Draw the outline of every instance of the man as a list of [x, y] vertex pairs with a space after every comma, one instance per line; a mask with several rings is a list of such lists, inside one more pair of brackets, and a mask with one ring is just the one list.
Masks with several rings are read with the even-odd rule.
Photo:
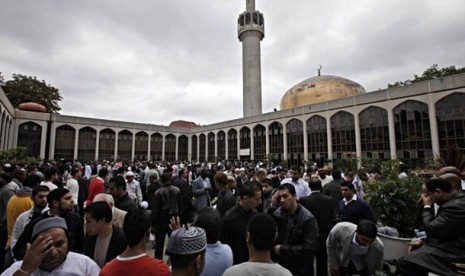
[[117, 175], [117, 176], [109, 181], [108, 186], [108, 193], [112, 195], [115, 201], [115, 207], [116, 207], [129, 213], [136, 209], [136, 205], [134, 203], [130, 198], [127, 192], [126, 191], [126, 182], [123, 176]]
[[91, 179], [92, 175], [92, 168], [89, 161], [85, 165], [85, 170], [84, 177], [88, 182]]
[[315, 255], [316, 259], [317, 276], [327, 276], [327, 265], [326, 240], [330, 231], [334, 224], [335, 220], [335, 215], [332, 198], [321, 193], [322, 183], [320, 179], [315, 177], [310, 179], [309, 186], [312, 192], [309, 196], [304, 197], [299, 200], [300, 204], [312, 213], [315, 217], [317, 221], [319, 233], [319, 251], [317, 251]]
[[[0, 173], [0, 184], [2, 185], [0, 189], [0, 271], [2, 271], [4, 267], [5, 253], [7, 251], [3, 250], [6, 246], [8, 238], [7, 223], [7, 206], [10, 199], [15, 193], [20, 188], [17, 183], [13, 182], [10, 174], [4, 173]], [[3, 168], [11, 168], [11, 164], [8, 164], [9, 166]]]
[[248, 250], [246, 242], [247, 225], [252, 215], [256, 213], [256, 209], [259, 204], [261, 204], [262, 192], [260, 186], [250, 182], [243, 185], [240, 191], [240, 199], [238, 204], [232, 208], [228, 210], [223, 218], [223, 229], [220, 240], [224, 243], [229, 245], [233, 252], [234, 264], [238, 264], [248, 260]]
[[219, 238], [222, 228], [222, 223], [220, 215], [217, 210], [216, 210], [211, 207], [207, 207], [197, 214], [194, 222], [194, 226], [204, 229], [206, 233], [207, 242], [205, 262], [205, 266], [201, 276], [222, 275], [225, 270], [232, 265], [233, 261], [232, 249], [228, 245], [220, 243]]
[[69, 190], [73, 197], [74, 207], [75, 212], [79, 214], [79, 207], [78, 203], [79, 203], [78, 199], [79, 195], [79, 185], [78, 180], [81, 176], [81, 171], [79, 168], [75, 167], [76, 168], [71, 169], [71, 178], [70, 178], [66, 181], [66, 185], [65, 188]]
[[42, 212], [47, 206], [47, 196], [50, 191], [47, 186], [41, 186], [39, 185], [32, 190], [32, 195], [33, 207], [30, 209], [20, 214], [16, 220], [11, 235], [10, 244], [11, 242], [11, 248], [13, 248], [18, 240], [19, 237], [28, 223], [32, 220], [34, 220], [40, 216]]
[[10, 243], [11, 241], [11, 248], [14, 247], [23, 230], [28, 223], [32, 220], [34, 220], [40, 216], [42, 212], [47, 206], [47, 196], [50, 192], [47, 186], [38, 186], [33, 189], [32, 193], [33, 207], [30, 209], [20, 214], [16, 220], [12, 231], [11, 238]]
[[7, 229], [8, 237], [6, 246], [6, 250], [5, 267], [9, 267], [13, 261], [11, 254], [11, 237], [13, 230], [15, 222], [20, 214], [26, 211], [31, 209], [33, 206], [32, 195], [33, 187], [38, 186], [41, 182], [40, 178], [36, 175], [29, 175], [23, 180], [23, 184], [21, 189], [17, 191], [17, 193], [11, 197], [8, 203], [7, 208]]
[[333, 205], [335, 210], [338, 210], [338, 206], [343, 197], [342, 194], [340, 187], [342, 182], [343, 182], [341, 173], [339, 170], [335, 169], [332, 172], [332, 176], [333, 180], [327, 184], [323, 186], [323, 188], [322, 193], [326, 195], [331, 196], [333, 200]]
[[141, 186], [140, 188], [140, 183], [136, 180], [134, 179], [135, 175], [132, 171], [128, 171], [126, 174], [126, 181], [127, 179], [126, 189], [130, 198], [132, 199], [136, 206], [138, 206], [142, 201], [143, 200]]
[[32, 235], [31, 235], [34, 225], [46, 218], [58, 216], [65, 219], [68, 231], [68, 247], [70, 251], [81, 253], [82, 251], [84, 233], [83, 230], [83, 226], [81, 218], [74, 211], [74, 204], [71, 193], [66, 188], [57, 188], [50, 192], [47, 197], [47, 201], [49, 210], [41, 214], [41, 216], [27, 224], [14, 247], [12, 248], [15, 259], [19, 260], [23, 259], [26, 251], [27, 243], [31, 242]]
[[[424, 205], [422, 215], [423, 226], [427, 235], [426, 242], [418, 249], [410, 253], [398, 261], [398, 268], [403, 275], [427, 275], [431, 272], [441, 275], [458, 275], [453, 263], [465, 263], [465, 192], [454, 190], [450, 182], [442, 178], [432, 178], [423, 185], [426, 192], [422, 194], [421, 200]], [[435, 217], [432, 207], [433, 202], [440, 206], [439, 211]]]
[[53, 167], [49, 167], [45, 169], [44, 174], [44, 181], [39, 185], [44, 185], [48, 187], [50, 190], [51, 191], [59, 187], [53, 183], [56, 179], [57, 177], [57, 173], [55, 168]]
[[273, 214], [278, 226], [278, 235], [277, 244], [273, 249], [278, 258], [278, 263], [289, 270], [295, 275], [313, 275], [313, 258], [315, 253], [318, 249], [319, 238], [318, 227], [315, 217], [306, 209], [299, 204], [297, 200], [295, 186], [289, 183], [285, 183], [278, 187], [277, 191], [273, 196], [273, 206], [277, 203], [280, 205]]
[[231, 267], [225, 271], [224, 276], [246, 275], [288, 276], [292, 275], [290, 271], [272, 261], [270, 253], [274, 246], [276, 240], [277, 228], [276, 224], [273, 218], [266, 214], [260, 213], [253, 216], [250, 220], [247, 227], [247, 236], [246, 240], [249, 252], [249, 261]]
[[146, 253], [146, 245], [149, 240], [151, 223], [150, 218], [143, 210], [137, 210], [125, 218], [125, 221], [123, 229], [127, 242], [127, 246], [124, 252], [119, 255], [114, 259], [103, 267], [100, 276], [154, 276], [169, 276], [170, 272], [168, 266], [161, 260], [150, 257]]
[[354, 185], [350, 182], [344, 181], [340, 187], [343, 198], [339, 203], [338, 208], [338, 213], [337, 217], [338, 221], [348, 221], [356, 224], [363, 219], [367, 219], [376, 222], [376, 220], [371, 207], [367, 202], [357, 197]]
[[215, 185], [218, 191], [218, 196], [216, 199], [216, 208], [219, 212], [221, 217], [223, 217], [228, 210], [236, 205], [236, 198], [230, 190], [228, 186], [228, 177], [225, 173], [221, 172], [218, 172], [215, 176]]
[[358, 225], [348, 222], [341, 222], [335, 225], [331, 231], [326, 242], [326, 246], [328, 257], [328, 264], [330, 275], [335, 276], [353, 275], [356, 274], [364, 276], [374, 275], [375, 271], [382, 269], [383, 259], [383, 251], [384, 245], [377, 236], [377, 228], [374, 222], [367, 220], [361, 220]]
[[281, 185], [287, 183], [288, 183], [292, 184], [295, 188], [297, 199], [302, 198], [300, 197], [308, 196], [311, 192], [307, 182], [301, 178], [301, 175], [302, 171], [300, 167], [296, 166], [294, 166], [291, 170], [291, 177], [285, 179], [281, 181]]
[[172, 269], [171, 274], [173, 276], [198, 276], [203, 271], [205, 263], [205, 254], [207, 242], [205, 232], [202, 228], [196, 227], [188, 227], [186, 226], [174, 231], [170, 237], [166, 252], [170, 257], [170, 261]]
[[114, 205], [114, 200], [112, 196], [108, 194], [101, 193], [96, 195], [93, 202], [105, 202], [109, 205], [112, 210], [112, 224], [122, 229], [123, 228], [125, 216], [127, 215], [127, 212], [118, 208], [117, 209]]
[[186, 179], [182, 178], [185, 171], [182, 168], [177, 174], [176, 176], [171, 179], [171, 181], [172, 185], [180, 189], [181, 193], [182, 203], [181, 218], [180, 216], [181, 221], [181, 225], [192, 222], [193, 209], [192, 200], [192, 191]]
[[194, 204], [194, 206], [197, 212], [201, 211], [203, 208], [211, 206], [211, 201], [210, 192], [212, 188], [210, 180], [208, 177], [208, 170], [204, 169], [202, 169], [201, 174], [198, 178], [193, 181], [192, 186], [192, 192], [195, 199]]
[[171, 234], [171, 230], [169, 226], [171, 217], [175, 217], [180, 216], [180, 210], [182, 210], [182, 201], [180, 189], [171, 185], [171, 171], [165, 170], [161, 176], [160, 179], [162, 186], [155, 193], [153, 197], [151, 217], [152, 225], [152, 231], [155, 236], [155, 258], [159, 259], [163, 259], [163, 253], [165, 237]]
[[59, 217], [52, 217], [42, 220], [35, 225], [32, 234], [32, 242], [25, 255], [24, 260], [16, 262], [1, 275], [29, 275], [33, 276], [46, 275], [76, 275], [93, 276], [98, 275], [100, 269], [95, 262], [86, 256], [68, 251], [67, 225], [64, 219]]
[[107, 263], [123, 252], [126, 248], [126, 239], [122, 230], [118, 227], [113, 226], [112, 221], [112, 214], [110, 206], [105, 202], [97, 202], [87, 206], [84, 210], [84, 215], [86, 235], [83, 254], [94, 260], [99, 266], [101, 268]]
[[104, 191], [104, 184], [107, 180], [108, 175], [109, 173], [108, 169], [104, 168], [103, 168], [98, 172], [98, 176], [91, 179], [89, 187], [88, 190], [88, 195], [86, 203], [85, 201], [85, 206], [92, 204], [94, 196], [97, 194], [105, 192]]

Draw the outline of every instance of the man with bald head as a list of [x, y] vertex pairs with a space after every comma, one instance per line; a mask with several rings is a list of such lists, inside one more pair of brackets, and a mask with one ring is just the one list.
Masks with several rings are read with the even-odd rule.
[[94, 198], [93, 203], [98, 202], [105, 202], [109, 204], [112, 209], [112, 224], [121, 228], [122, 229], [124, 224], [124, 220], [127, 213], [127, 212], [118, 208], [114, 206], [114, 200], [112, 196], [110, 194], [100, 193], [101, 194], [97, 194]]
[[[448, 181], [453, 181], [452, 185], [454, 186], [455, 185], [457, 186], [457, 190], [465, 190], [465, 185], [464, 176], [462, 172], [457, 168], [453, 166], [447, 166], [442, 168], [441, 168], [438, 173], [438, 176], [442, 176], [447, 174], [449, 176], [446, 176]], [[450, 174], [455, 175], [460, 179], [458, 186], [457, 183], [457, 178], [452, 177]]]
[[445, 179], [451, 183], [453, 189], [457, 191], [463, 190], [462, 189], [462, 184], [461, 186], [462, 179], [458, 176], [456, 174], [450, 173], [446, 173], [442, 175], [439, 177]]

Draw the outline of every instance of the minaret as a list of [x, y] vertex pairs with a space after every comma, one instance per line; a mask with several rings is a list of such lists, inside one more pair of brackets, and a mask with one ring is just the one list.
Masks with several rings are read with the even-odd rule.
[[242, 43], [243, 78], [243, 116], [248, 117], [262, 114], [261, 85], [261, 69], [260, 46], [260, 42], [264, 36], [264, 21], [263, 14], [255, 10], [255, 0], [246, 0], [246, 11], [239, 16], [238, 23], [238, 35], [239, 39]]

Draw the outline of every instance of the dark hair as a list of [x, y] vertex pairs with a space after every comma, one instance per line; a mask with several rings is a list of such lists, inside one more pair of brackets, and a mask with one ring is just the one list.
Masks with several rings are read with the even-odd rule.
[[171, 180], [172, 176], [171, 172], [167, 170], [164, 170], [163, 174], [160, 177], [159, 181], [160, 181], [162, 185], [167, 185], [171, 184]]
[[293, 166], [291, 169], [291, 171], [295, 171], [300, 174], [302, 173], [302, 170], [300, 166]]
[[120, 188], [124, 191], [126, 191], [126, 182], [123, 176], [119, 175], [117, 175], [114, 179], [115, 186], [117, 189]]
[[258, 213], [250, 218], [247, 229], [251, 237], [252, 243], [255, 249], [262, 251], [271, 250], [275, 243], [277, 230], [277, 226], [275, 220], [270, 216], [264, 213]]
[[261, 190], [260, 186], [257, 185], [257, 184], [250, 182], [243, 184], [240, 190], [240, 198], [242, 198], [245, 196], [250, 197], [254, 197], [256, 192]]
[[433, 192], [437, 189], [439, 189], [447, 193], [451, 192], [452, 190], [452, 186], [451, 182], [443, 178], [437, 177], [435, 177], [430, 179], [424, 184], [429, 192]]
[[213, 244], [217, 242], [221, 233], [222, 227], [222, 221], [219, 213], [217, 209], [213, 209], [212, 207], [206, 207], [201, 210], [197, 215], [194, 220], [193, 225], [205, 229], [208, 244]]
[[49, 167], [45, 169], [44, 174], [44, 179], [46, 180], [50, 180], [52, 177], [53, 176], [57, 173], [55, 168], [53, 167]]
[[228, 179], [226, 174], [222, 172], [219, 172], [215, 174], [214, 179], [215, 183], [219, 185], [224, 187], [228, 185]]
[[355, 187], [354, 187], [353, 183], [352, 183], [348, 181], [344, 181], [341, 183], [341, 187], [347, 187], [353, 191], [355, 191]]
[[338, 180], [342, 178], [341, 172], [339, 170], [335, 169], [334, 168], [331, 174], [334, 180]]
[[189, 267], [189, 266], [196, 257], [200, 255], [204, 255], [206, 251], [207, 250], [202, 250], [204, 251], [195, 254], [185, 255], [175, 255], [171, 254], [170, 257], [170, 262], [172, 266], [173, 269], [183, 269]]
[[0, 173], [0, 178], [3, 178], [5, 180], [5, 184], [9, 183], [12, 179], [12, 176], [10, 174], [4, 173]]
[[53, 201], [57, 201], [60, 202], [60, 199], [69, 192], [69, 190], [65, 188], [57, 188], [51, 191], [50, 192], [47, 197], [47, 202], [49, 206], [49, 208], [52, 208], [53, 204]]
[[273, 181], [271, 179], [267, 178], [266, 178], [262, 181], [263, 183], [261, 184], [266, 184], [272, 186], [273, 186]]
[[322, 185], [321, 180], [316, 177], [312, 178], [311, 178], [309, 182], [309, 187], [312, 191], [317, 190], [322, 190]]
[[95, 202], [88, 206], [84, 209], [84, 213], [89, 213], [92, 217], [93, 218], [98, 221], [102, 219], [106, 220], [105, 221], [105, 222], [110, 223], [112, 220], [112, 210], [110, 206], [107, 202]]
[[41, 179], [38, 175], [32, 174], [26, 176], [22, 184], [27, 187], [33, 188], [41, 184]]
[[150, 228], [151, 224], [150, 216], [142, 209], [136, 209], [132, 212], [127, 214], [124, 219], [123, 230], [125, 234], [127, 242], [129, 247], [133, 247], [137, 245], [144, 237], [148, 229]]
[[73, 177], [76, 173], [80, 172], [80, 169], [78, 167], [73, 167], [75, 168], [72, 168], [70, 173]]
[[34, 187], [32, 192], [32, 196], [34, 197], [40, 192], [50, 192], [50, 190], [48, 186], [43, 185], [39, 185], [35, 187]]
[[101, 168], [98, 172], [98, 176], [104, 178], [102, 177], [106, 177], [109, 173], [108, 169], [104, 168]]
[[296, 191], [294, 185], [293, 185], [289, 183], [287, 183], [280, 185], [277, 189], [280, 191], [284, 190], [288, 190], [288, 191], [292, 196], [296, 196]]
[[365, 236], [369, 238], [376, 238], [377, 234], [377, 228], [376, 224], [372, 221], [364, 219], [360, 220], [357, 226], [357, 231], [359, 235], [361, 235]]

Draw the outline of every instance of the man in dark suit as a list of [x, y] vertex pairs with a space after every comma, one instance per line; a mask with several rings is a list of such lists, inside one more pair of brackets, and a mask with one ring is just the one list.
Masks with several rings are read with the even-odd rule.
[[122, 229], [112, 224], [112, 211], [110, 205], [105, 202], [95, 202], [85, 208], [84, 211], [86, 237], [84, 245], [84, 250], [83, 254], [94, 260], [99, 266], [101, 268], [108, 262], [115, 258], [125, 250], [127, 245], [125, 236]]
[[203, 208], [212, 206], [211, 205], [211, 199], [210, 192], [212, 189], [211, 181], [208, 177], [208, 170], [204, 169], [201, 171], [201, 175], [198, 178], [193, 181], [192, 186], [192, 192], [195, 199], [194, 204], [194, 206], [197, 212], [200, 212]]
[[343, 196], [341, 190], [341, 184], [343, 181], [341, 172], [338, 170], [333, 170], [332, 174], [333, 180], [327, 184], [323, 187], [322, 192], [324, 194], [332, 197], [333, 201], [333, 207], [337, 213], [339, 203], [343, 198]]
[[312, 178], [309, 182], [309, 186], [311, 190], [311, 194], [300, 199], [300, 204], [313, 214], [317, 220], [320, 240], [319, 241], [319, 246], [320, 250], [315, 254], [317, 269], [317, 275], [323, 276], [327, 276], [327, 263], [326, 240], [334, 224], [335, 218], [335, 210], [333, 206], [333, 201], [331, 197], [321, 193], [322, 186], [321, 181], [317, 178]]

